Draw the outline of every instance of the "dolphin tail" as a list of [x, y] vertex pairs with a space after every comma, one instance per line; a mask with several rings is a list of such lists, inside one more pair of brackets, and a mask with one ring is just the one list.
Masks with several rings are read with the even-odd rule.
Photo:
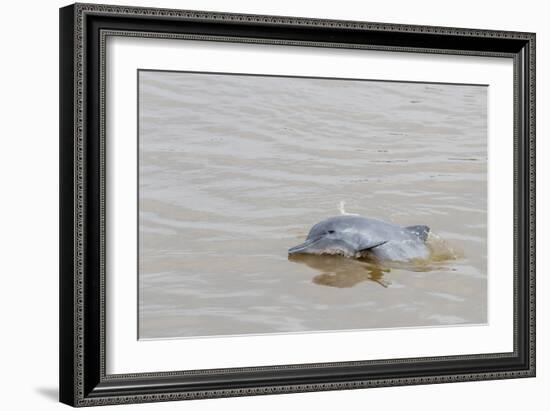
[[405, 227], [405, 229], [413, 233], [417, 236], [423, 241], [427, 240], [430, 229], [428, 226], [422, 225], [415, 225], [413, 226], [409, 226]]

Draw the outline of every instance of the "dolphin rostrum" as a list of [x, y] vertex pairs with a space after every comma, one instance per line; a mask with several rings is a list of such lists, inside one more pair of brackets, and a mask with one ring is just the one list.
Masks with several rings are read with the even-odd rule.
[[359, 258], [369, 254], [381, 260], [406, 261], [416, 259], [426, 259], [429, 255], [429, 250], [425, 243], [429, 233], [429, 227], [422, 225], [404, 227], [376, 219], [353, 215], [343, 215], [328, 218], [314, 225], [311, 229], [305, 242], [288, 250], [289, 255], [300, 254], [335, 254], [353, 258]]

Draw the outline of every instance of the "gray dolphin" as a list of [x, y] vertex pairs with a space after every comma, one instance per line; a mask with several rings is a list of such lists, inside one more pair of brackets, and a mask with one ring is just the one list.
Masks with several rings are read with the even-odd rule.
[[353, 215], [344, 215], [328, 218], [314, 225], [311, 229], [305, 242], [288, 250], [289, 255], [300, 254], [337, 254], [358, 259], [368, 254], [382, 260], [405, 261], [416, 259], [426, 259], [429, 255], [429, 250], [425, 243], [429, 233], [429, 227], [422, 225], [404, 227], [376, 219]]

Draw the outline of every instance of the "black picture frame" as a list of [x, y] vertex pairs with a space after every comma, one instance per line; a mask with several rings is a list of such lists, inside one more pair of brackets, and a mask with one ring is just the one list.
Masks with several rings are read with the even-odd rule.
[[[344, 21], [101, 5], [93, 4], [75, 4], [60, 9], [60, 401], [73, 406], [82, 406], [328, 390], [526, 377], [535, 377], [535, 33]], [[149, 37], [180, 38], [192, 36], [223, 41], [366, 49], [513, 58], [514, 65], [514, 222], [514, 275], [514, 352], [392, 360], [377, 360], [316, 364], [300, 364], [201, 371], [184, 370], [126, 375], [108, 375], [105, 371], [105, 215], [104, 88], [104, 42], [107, 35], [135, 35], [131, 33]]]

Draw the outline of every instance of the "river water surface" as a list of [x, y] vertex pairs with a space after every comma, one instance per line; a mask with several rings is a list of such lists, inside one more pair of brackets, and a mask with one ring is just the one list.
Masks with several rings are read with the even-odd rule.
[[[355, 329], [481, 324], [487, 322], [487, 91], [486, 86], [297, 78], [147, 71], [139, 71], [139, 338], [158, 338], [300, 332]], [[288, 257], [286, 249], [303, 241], [313, 223], [337, 214], [343, 201], [346, 211], [405, 225], [429, 225], [431, 258], [423, 262], [378, 264], [332, 256]]]

